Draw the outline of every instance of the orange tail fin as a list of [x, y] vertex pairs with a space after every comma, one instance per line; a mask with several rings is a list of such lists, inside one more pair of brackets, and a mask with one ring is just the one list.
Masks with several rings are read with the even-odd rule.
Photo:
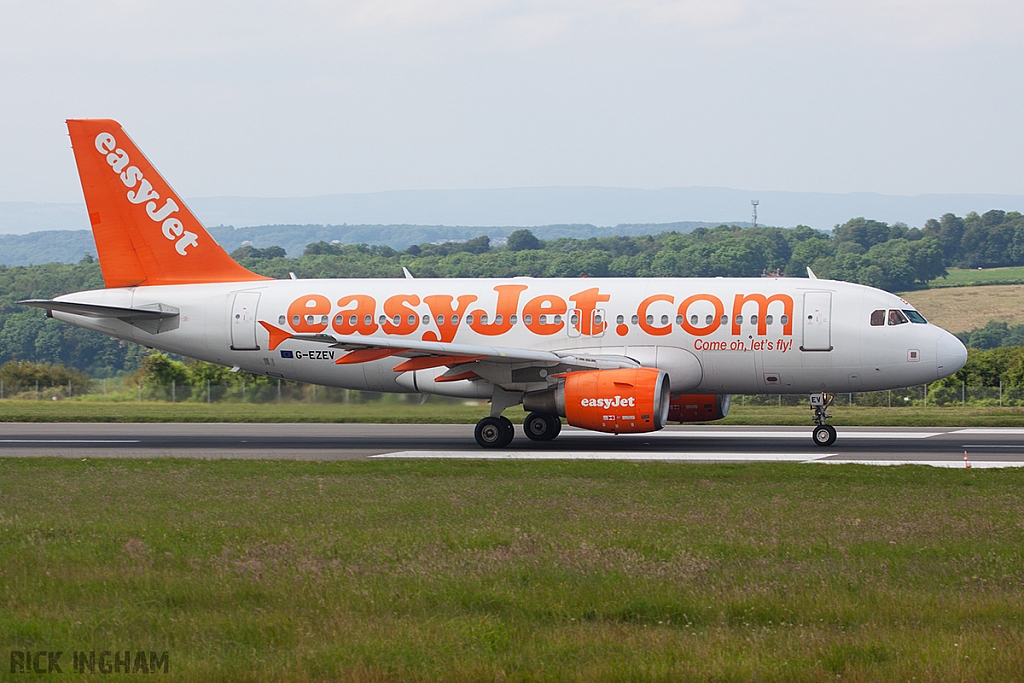
[[204, 227], [142, 153], [116, 121], [105, 119], [67, 120], [67, 122], [106, 287], [115, 287], [266, 280], [237, 264], [213, 239]]

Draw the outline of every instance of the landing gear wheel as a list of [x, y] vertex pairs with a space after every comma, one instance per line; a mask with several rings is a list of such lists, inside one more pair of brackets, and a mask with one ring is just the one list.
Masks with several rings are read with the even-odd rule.
[[506, 438], [502, 446], [506, 446], [511, 443], [515, 435], [515, 428], [512, 422], [507, 418], [503, 416], [498, 417], [506, 431]]
[[822, 447], [826, 447], [831, 445], [835, 442], [837, 435], [835, 428], [830, 425], [819, 425], [813, 430], [812, 437], [815, 444]]
[[508, 419], [503, 417], [485, 417], [477, 423], [474, 434], [477, 443], [484, 448], [504, 448], [511, 442], [514, 436], [514, 427]]
[[533, 412], [529, 414], [524, 422], [524, 431], [527, 437], [534, 441], [549, 441], [553, 439], [560, 433], [561, 427], [561, 421], [556, 417], [546, 413]]

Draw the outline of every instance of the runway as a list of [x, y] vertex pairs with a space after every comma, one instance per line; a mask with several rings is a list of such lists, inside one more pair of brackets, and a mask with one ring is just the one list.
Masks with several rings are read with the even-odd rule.
[[812, 444], [809, 427], [672, 426], [658, 432], [636, 435], [608, 435], [566, 427], [554, 442], [532, 443], [517, 426], [516, 440], [505, 450], [483, 450], [474, 442], [472, 425], [412, 425], [292, 423], [273, 424], [147, 423], [0, 423], [0, 457], [262, 459], [326, 460], [451, 458], [456, 459], [571, 459], [702, 462], [782, 461], [794, 462], [892, 464], [923, 464], [945, 467], [965, 467], [964, 451], [972, 468], [1024, 466], [1024, 428], [956, 428], [839, 427], [837, 442], [824, 449]]

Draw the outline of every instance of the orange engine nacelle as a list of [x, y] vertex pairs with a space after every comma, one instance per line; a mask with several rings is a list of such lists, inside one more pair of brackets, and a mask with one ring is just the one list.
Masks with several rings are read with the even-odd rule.
[[727, 395], [703, 394], [679, 394], [671, 396], [668, 418], [670, 422], [699, 422], [717, 420], [725, 417], [729, 412], [731, 396]]
[[605, 370], [580, 371], [567, 374], [554, 389], [524, 394], [523, 403], [525, 410], [564, 416], [570, 425], [603, 432], [622, 433], [637, 433], [655, 431], [664, 427], [668, 418], [670, 386], [666, 371], [651, 368], [628, 368]]

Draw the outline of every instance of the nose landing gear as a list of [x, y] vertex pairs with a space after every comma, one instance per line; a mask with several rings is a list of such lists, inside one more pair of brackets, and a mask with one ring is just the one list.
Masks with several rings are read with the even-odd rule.
[[831, 417], [831, 414], [827, 413], [827, 409], [832, 403], [834, 399], [834, 394], [824, 393], [810, 394], [810, 403], [814, 413], [813, 421], [817, 424], [812, 433], [812, 438], [815, 444], [822, 447], [826, 447], [831, 445], [835, 442], [837, 435], [835, 428], [830, 425], [826, 424], [826, 420]]

